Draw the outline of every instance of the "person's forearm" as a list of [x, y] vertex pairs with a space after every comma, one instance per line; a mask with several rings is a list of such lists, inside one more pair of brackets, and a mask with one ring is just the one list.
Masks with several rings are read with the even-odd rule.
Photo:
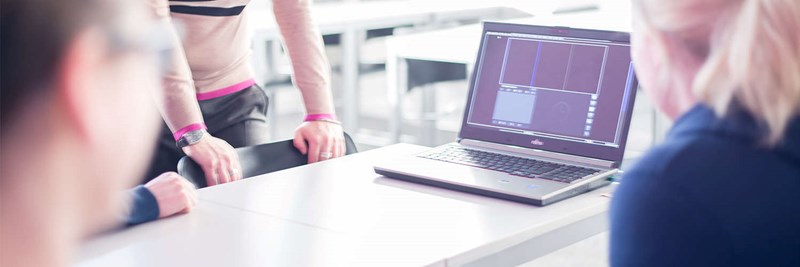
[[201, 114], [199, 106], [195, 96], [193, 88], [181, 85], [174, 84], [170, 86], [169, 83], [165, 82], [164, 89], [164, 94], [163, 101], [158, 106], [164, 120], [172, 132], [176, 132], [182, 128], [194, 124], [203, 123], [203, 118]]
[[158, 102], [157, 106], [169, 128], [174, 132], [189, 125], [203, 122], [203, 118], [197, 100], [191, 73], [180, 39], [172, 23], [169, 13], [169, 8], [167, 0], [147, 0], [154, 11], [154, 14], [163, 28], [169, 33], [169, 42], [171, 45], [171, 51], [170, 58], [163, 77], [163, 90]]
[[286, 46], [294, 71], [294, 81], [303, 96], [307, 114], [334, 114], [335, 112], [330, 86], [330, 67], [324, 49], [324, 45], [320, 34], [313, 24], [310, 11], [310, 0], [272, 0], [274, 13]]

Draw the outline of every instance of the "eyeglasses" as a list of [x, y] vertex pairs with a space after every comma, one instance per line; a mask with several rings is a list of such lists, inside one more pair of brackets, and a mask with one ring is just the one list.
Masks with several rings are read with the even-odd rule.
[[156, 55], [158, 62], [158, 73], [163, 75], [167, 71], [173, 51], [172, 46], [170, 42], [172, 33], [161, 24], [151, 22], [147, 29], [143, 35], [135, 37], [120, 30], [116, 30], [109, 27], [105, 31], [111, 48], [111, 52], [115, 54], [120, 54], [132, 52], [142, 52], [147, 54]]

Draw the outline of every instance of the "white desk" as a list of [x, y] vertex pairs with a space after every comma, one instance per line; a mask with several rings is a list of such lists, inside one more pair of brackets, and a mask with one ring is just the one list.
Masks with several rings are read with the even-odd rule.
[[426, 147], [399, 144], [304, 167], [296, 168], [200, 190], [200, 203], [193, 213], [135, 227], [124, 231], [95, 239], [84, 246], [78, 266], [387, 266], [497, 266], [521, 264], [606, 230], [609, 199], [601, 195], [612, 190], [609, 186], [543, 208], [388, 179], [373, 173], [371, 161], [385, 157], [422, 152]]
[[344, 235], [268, 216], [248, 212], [215, 204], [207, 201], [201, 203], [191, 213], [137, 226], [120, 232], [94, 239], [84, 245], [79, 256], [78, 266], [116, 267], [137, 266], [141, 267], [160, 266], [191, 266], [195, 267], [210, 266], [317, 266], [326, 263], [341, 265], [347, 261], [353, 245]]
[[[312, 18], [322, 34], [341, 34], [343, 90], [342, 100], [344, 109], [341, 117], [348, 131], [353, 132], [358, 129], [359, 101], [358, 81], [359, 71], [360, 47], [365, 38], [367, 30], [414, 25], [427, 25], [460, 20], [474, 20], [484, 18], [502, 18], [522, 12], [508, 6], [512, 1], [458, 0], [444, 1], [404, 0], [398, 1], [344, 2], [316, 4], [312, 8]], [[254, 68], [261, 83], [275, 75], [274, 51], [280, 39], [280, 34], [272, 11], [267, 9], [248, 9], [251, 27], [253, 27]]]
[[[402, 101], [407, 89], [408, 70], [406, 64], [406, 59], [463, 64], [467, 66], [467, 77], [470, 76], [477, 54], [482, 31], [482, 25], [469, 25], [456, 28], [392, 37], [387, 40], [387, 97], [391, 107], [393, 116], [389, 121], [390, 143], [396, 143], [401, 141], [401, 127], [403, 119], [402, 108]], [[511, 23], [545, 25], [606, 30], [630, 31], [630, 22], [629, 7], [626, 1], [611, 1], [602, 1], [598, 10], [586, 12], [562, 15], [539, 16], [532, 18], [515, 19], [505, 21]]]

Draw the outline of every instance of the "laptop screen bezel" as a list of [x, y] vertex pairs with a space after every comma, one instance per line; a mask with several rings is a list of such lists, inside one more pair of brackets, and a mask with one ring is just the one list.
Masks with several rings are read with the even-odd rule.
[[[638, 79], [634, 76], [624, 99], [628, 99], [623, 104], [625, 114], [621, 116], [622, 124], [619, 143], [617, 147], [613, 147], [558, 139], [538, 135], [532, 136], [500, 131], [472, 125], [468, 123], [473, 96], [478, 88], [475, 88], [482, 57], [484, 52], [485, 40], [488, 32], [498, 32], [528, 34], [603, 40], [630, 44], [630, 33], [624, 32], [571, 28], [556, 26], [546, 26], [490, 22], [484, 22], [479, 49], [477, 54], [476, 63], [470, 76], [469, 91], [461, 128], [458, 139], [469, 139], [546, 151], [612, 161], [617, 167], [621, 163], [626, 145], [638, 83]], [[536, 145], [532, 144], [534, 140], [538, 140]]]

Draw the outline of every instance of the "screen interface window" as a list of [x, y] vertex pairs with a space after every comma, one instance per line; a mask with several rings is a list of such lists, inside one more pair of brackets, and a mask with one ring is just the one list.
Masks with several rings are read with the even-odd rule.
[[619, 146], [627, 100], [634, 77], [629, 44], [606, 41], [514, 33], [486, 32], [482, 50], [482, 56], [479, 60], [476, 81], [467, 121], [470, 126], [474, 126], [521, 134], [545, 137], [612, 147]]

